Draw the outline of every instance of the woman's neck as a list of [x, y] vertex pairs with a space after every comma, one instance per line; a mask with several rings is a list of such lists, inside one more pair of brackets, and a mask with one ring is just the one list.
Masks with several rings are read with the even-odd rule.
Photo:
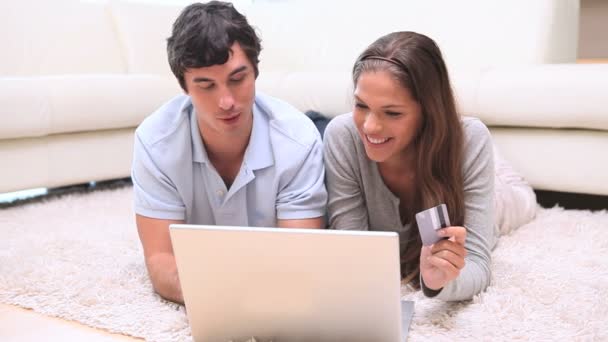
[[408, 149], [399, 154], [394, 156], [383, 162], [378, 163], [378, 166], [381, 173], [387, 174], [414, 175], [416, 169], [415, 165], [416, 159], [416, 154], [413, 148], [412, 149]]

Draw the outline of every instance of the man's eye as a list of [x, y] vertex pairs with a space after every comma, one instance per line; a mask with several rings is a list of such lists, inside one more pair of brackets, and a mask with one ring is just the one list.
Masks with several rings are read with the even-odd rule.
[[243, 75], [236, 77], [230, 79], [230, 81], [234, 83], [238, 83], [244, 80], [245, 76]]
[[355, 107], [362, 109], [366, 109], [368, 108], [365, 104], [359, 103], [355, 103]]
[[216, 85], [212, 83], [210, 84], [205, 85], [201, 85], [198, 87], [204, 90], [210, 90], [214, 88], [215, 86]]

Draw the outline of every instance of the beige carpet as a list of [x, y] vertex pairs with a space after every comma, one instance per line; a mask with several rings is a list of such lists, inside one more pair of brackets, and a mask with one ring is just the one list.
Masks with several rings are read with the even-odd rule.
[[[31, 308], [38, 312], [81, 322], [87, 325], [155, 341], [179, 341], [191, 339], [184, 308], [164, 301], [154, 294], [148, 280], [134, 223], [131, 205], [131, 187], [71, 195], [48, 201], [0, 210], [0, 302]], [[438, 340], [453, 341], [458, 340], [607, 341], [608, 337], [608, 212], [570, 211], [554, 208], [541, 211], [535, 221], [502, 238], [494, 253], [493, 282], [486, 292], [469, 302], [445, 303], [422, 297], [420, 293], [403, 289], [404, 299], [416, 300], [415, 314], [408, 341]]]

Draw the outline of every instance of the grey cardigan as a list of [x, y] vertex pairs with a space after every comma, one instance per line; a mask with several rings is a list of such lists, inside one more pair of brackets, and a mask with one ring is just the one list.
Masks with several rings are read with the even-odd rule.
[[[399, 234], [402, 247], [409, 234], [410, 224], [401, 225], [399, 211], [399, 200], [385, 185], [378, 170], [377, 163], [367, 158], [364, 147], [353, 121], [352, 112], [335, 117], [326, 128], [324, 140], [324, 158], [326, 170], [326, 182], [329, 198], [328, 206], [329, 224], [331, 229], [394, 231]], [[427, 296], [436, 295], [440, 299], [448, 301], [469, 299], [482, 291], [488, 286], [491, 276], [491, 251], [495, 244], [496, 232], [494, 221], [494, 174], [493, 151], [490, 134], [486, 126], [479, 119], [463, 117], [462, 122], [464, 133], [464, 154], [463, 167], [465, 202], [465, 226], [467, 230], [465, 266], [461, 271], [459, 277], [449, 283], [437, 294], [430, 291], [424, 291]]]

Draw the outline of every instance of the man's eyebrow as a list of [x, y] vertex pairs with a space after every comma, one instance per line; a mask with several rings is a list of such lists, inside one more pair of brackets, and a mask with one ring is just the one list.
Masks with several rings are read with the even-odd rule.
[[247, 69], [247, 67], [248, 66], [244, 65], [242, 66], [241, 66], [234, 70], [228, 75], [231, 76], [232, 76]]
[[195, 83], [208, 82], [213, 82], [213, 80], [205, 77], [197, 77], [193, 79], [194, 84]]
[[[194, 84], [195, 83], [208, 82], [212, 82], [215, 80], [205, 77], [197, 77], [193, 79]], [[229, 75], [229, 77], [230, 77], [247, 69], [247, 65], [243, 65], [232, 71]]]

